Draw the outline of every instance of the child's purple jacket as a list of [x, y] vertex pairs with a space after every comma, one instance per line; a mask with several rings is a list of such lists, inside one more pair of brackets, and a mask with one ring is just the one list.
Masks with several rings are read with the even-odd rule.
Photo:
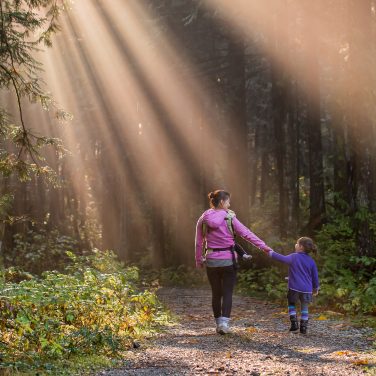
[[288, 288], [299, 292], [308, 293], [312, 293], [313, 289], [319, 289], [319, 283], [317, 267], [315, 261], [307, 254], [303, 252], [297, 252], [287, 255], [283, 255], [278, 253], [274, 251], [270, 251], [269, 256], [281, 262], [288, 264], [289, 266]]
[[[199, 219], [196, 226], [196, 237], [195, 241], [196, 245], [195, 257], [196, 261], [196, 266], [202, 265], [203, 261], [203, 244], [204, 240], [202, 228], [203, 223], [207, 225], [206, 235], [207, 247], [210, 248], [231, 248], [235, 243], [234, 237], [228, 228], [225, 219], [228, 213], [223, 209], [207, 209]], [[232, 218], [232, 223], [235, 234], [243, 238], [255, 246], [261, 249], [269, 249], [269, 247], [260, 239], [254, 234], [235, 217]], [[218, 252], [213, 252], [207, 255], [207, 258], [216, 259], [231, 259], [232, 255], [231, 251], [222, 251]]]

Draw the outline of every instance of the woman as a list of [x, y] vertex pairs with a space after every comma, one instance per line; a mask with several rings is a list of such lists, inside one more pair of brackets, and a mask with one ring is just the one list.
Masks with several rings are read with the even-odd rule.
[[232, 296], [234, 287], [236, 280], [236, 273], [234, 251], [235, 240], [234, 239], [234, 234], [238, 235], [255, 246], [265, 251], [270, 251], [271, 249], [236, 218], [235, 213], [229, 210], [230, 206], [230, 194], [223, 190], [217, 190], [208, 194], [209, 199], [210, 209], [206, 210], [199, 219], [196, 226], [196, 250], [195, 254], [196, 262], [196, 267], [201, 268], [206, 265], [207, 274], [212, 290], [212, 307], [217, 327], [216, 328], [217, 333], [221, 334], [225, 334], [229, 333], [229, 324], [232, 305]]

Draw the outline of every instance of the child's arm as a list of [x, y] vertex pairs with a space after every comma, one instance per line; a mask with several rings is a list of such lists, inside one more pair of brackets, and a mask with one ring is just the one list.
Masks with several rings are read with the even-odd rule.
[[316, 266], [315, 262], [313, 262], [311, 270], [312, 282], [313, 291], [316, 292], [316, 296], [317, 295], [319, 288], [319, 282], [317, 266]]
[[272, 250], [273, 251], [269, 251], [269, 253], [268, 253], [270, 257], [276, 260], [290, 265], [293, 261], [294, 253], [287, 255], [283, 255], [276, 252]]

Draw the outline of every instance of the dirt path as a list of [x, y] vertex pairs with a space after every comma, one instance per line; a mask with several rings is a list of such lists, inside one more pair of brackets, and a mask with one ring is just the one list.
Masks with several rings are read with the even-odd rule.
[[[352, 376], [370, 374], [376, 375], [376, 356], [371, 351], [371, 329], [355, 329], [344, 322], [323, 315], [315, 314], [311, 316], [308, 335], [292, 334], [286, 330], [289, 324], [285, 309], [253, 298], [235, 297], [233, 306], [232, 325], [233, 334], [222, 336], [215, 333], [211, 310], [211, 299], [209, 290], [183, 289], [162, 289], [159, 293], [161, 300], [166, 303], [171, 310], [181, 318], [180, 322], [152, 341], [141, 344], [141, 348], [130, 351], [130, 358], [122, 369], [106, 371], [97, 374], [105, 376], [140, 375], [291, 375], [319, 375]], [[368, 372], [365, 368], [364, 363], [368, 363]]]

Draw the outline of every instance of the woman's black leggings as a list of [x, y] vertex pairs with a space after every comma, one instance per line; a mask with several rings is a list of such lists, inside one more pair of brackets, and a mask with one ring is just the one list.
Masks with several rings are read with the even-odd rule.
[[232, 266], [218, 267], [206, 267], [207, 275], [211, 286], [212, 292], [212, 306], [215, 319], [221, 316], [229, 318], [231, 313], [232, 304], [232, 300], [233, 290], [235, 285], [236, 279], [236, 269]]

